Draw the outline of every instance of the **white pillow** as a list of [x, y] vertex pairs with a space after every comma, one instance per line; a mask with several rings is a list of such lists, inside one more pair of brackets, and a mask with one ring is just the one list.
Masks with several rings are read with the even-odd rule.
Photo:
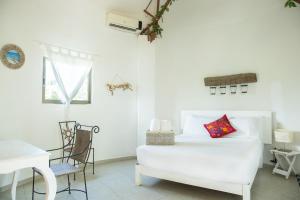
[[236, 137], [248, 137], [253, 136], [257, 137], [259, 134], [260, 128], [257, 123], [258, 119], [249, 117], [233, 117], [235, 118], [230, 118], [229, 120], [231, 124], [237, 131], [233, 133], [226, 135], [225, 137], [231, 138]]
[[186, 117], [185, 122], [183, 128], [183, 135], [196, 135], [201, 137], [201, 136], [205, 137], [210, 138], [210, 136], [208, 132], [206, 130], [204, 126], [204, 124], [210, 123], [211, 122], [215, 120], [215, 118], [211, 117], [202, 116], [194, 115], [190, 115]]

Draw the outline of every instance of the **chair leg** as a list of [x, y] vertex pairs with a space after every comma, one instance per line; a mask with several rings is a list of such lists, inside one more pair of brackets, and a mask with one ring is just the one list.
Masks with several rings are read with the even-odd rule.
[[32, 200], [34, 200], [34, 196], [35, 186], [35, 172], [33, 168], [33, 174], [32, 187]]
[[[73, 177], [74, 181], [76, 181], [76, 174], [74, 172]], [[74, 160], [73, 159], [74, 163], [74, 167], [76, 165], [76, 161]]]
[[92, 160], [93, 164], [93, 176], [95, 173], [95, 161], [94, 152], [94, 148], [92, 148], [93, 158], [93, 162]]
[[85, 191], [86, 196], [86, 200], [88, 200], [88, 196], [87, 189], [86, 179], [85, 170], [83, 172], [84, 177]]
[[64, 161], [64, 156], [65, 158], [64, 153], [64, 148], [62, 151], [62, 159], [61, 163], [65, 162]]
[[68, 179], [68, 188], [69, 194], [71, 194], [71, 190], [70, 177], [68, 173], [67, 177]]

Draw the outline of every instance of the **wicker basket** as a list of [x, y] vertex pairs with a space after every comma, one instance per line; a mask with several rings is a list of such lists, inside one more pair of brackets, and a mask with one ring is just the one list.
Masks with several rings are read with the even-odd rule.
[[175, 143], [175, 133], [173, 132], [168, 132], [164, 133], [160, 132], [152, 132], [148, 131], [146, 134], [146, 144], [149, 145], [174, 145]]

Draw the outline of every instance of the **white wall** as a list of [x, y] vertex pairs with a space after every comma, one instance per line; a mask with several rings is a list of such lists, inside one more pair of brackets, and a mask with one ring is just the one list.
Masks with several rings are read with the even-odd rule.
[[[215, 1], [207, 0], [193, 0], [188, 2], [184, 1], [176, 1], [165, 16], [163, 26], [164, 30], [163, 39], [158, 41], [156, 55], [156, 112], [159, 117], [173, 119], [178, 129], [181, 110], [202, 110], [270, 110], [275, 112], [279, 126], [300, 132], [300, 120], [299, 116], [300, 110], [299, 78], [300, 70], [299, 64], [300, 40], [300, 8], [292, 9], [283, 8], [284, 0], [226, 0], [219, 0]], [[209, 95], [209, 88], [205, 87], [203, 79], [209, 76], [227, 75], [246, 72], [253, 72], [258, 74], [258, 83], [250, 86], [248, 94], [243, 95], [239, 94], [235, 95], [213, 96]]]
[[138, 68], [138, 89], [137, 87], [138, 95], [138, 102], [137, 106], [138, 110], [138, 129], [137, 144], [140, 145], [145, 144], [146, 138], [146, 130], [148, 130], [151, 119], [155, 118], [155, 43], [150, 44], [145, 37], [140, 36], [138, 42], [139, 61]]
[[[95, 136], [94, 143], [96, 160], [101, 160], [135, 155], [137, 128], [137, 99], [136, 90], [132, 92], [116, 92], [115, 96], [110, 96], [104, 85], [118, 73], [125, 81], [131, 82], [136, 89], [137, 78], [137, 55], [138, 43], [135, 35], [112, 30], [105, 26], [105, 17], [106, 11], [115, 8], [115, 4], [120, 6], [121, 1], [78, 1], [64, 0], [41, 1], [31, 0], [26, 1], [8, 0], [0, 0], [0, 46], [9, 43], [14, 43], [22, 47], [26, 55], [26, 63], [20, 70], [11, 70], [5, 67], [0, 62], [0, 111], [0, 122], [1, 126], [0, 139], [20, 139], [46, 149], [60, 146], [60, 139], [58, 125], [58, 121], [64, 120], [64, 105], [42, 104], [42, 53], [38, 45], [32, 41], [38, 40], [71, 48], [95, 52], [100, 55], [96, 60], [93, 71], [92, 105], [71, 105], [69, 119], [78, 121], [84, 124], [100, 126], [101, 133]], [[123, 2], [125, 9], [132, 14], [130, 6], [134, 6], [133, 1], [127, 0], [128, 5]], [[0, 187], [8, 182], [8, 178], [0, 177]], [[30, 171], [24, 172], [22, 178], [31, 176]]]

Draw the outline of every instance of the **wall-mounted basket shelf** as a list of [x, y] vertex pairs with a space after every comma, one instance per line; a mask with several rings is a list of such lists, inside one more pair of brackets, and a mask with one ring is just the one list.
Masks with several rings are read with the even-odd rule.
[[244, 84], [249, 83], [253, 83], [257, 82], [257, 77], [255, 73], [243, 73], [245, 74], [240, 74], [225, 76], [211, 77], [204, 78], [205, 86], [218, 86], [231, 85]]
[[210, 94], [215, 96], [216, 92], [218, 86], [219, 88], [221, 96], [222, 95], [226, 94], [227, 85], [231, 86], [230, 87], [230, 93], [232, 94], [236, 94], [237, 92], [237, 85], [241, 85], [240, 86], [241, 93], [247, 93], [248, 91], [248, 83], [253, 83], [257, 82], [257, 75], [254, 73], [245, 73], [241, 74], [231, 75], [226, 76], [208, 77], [204, 79], [205, 85], [206, 86], [210, 87]]

